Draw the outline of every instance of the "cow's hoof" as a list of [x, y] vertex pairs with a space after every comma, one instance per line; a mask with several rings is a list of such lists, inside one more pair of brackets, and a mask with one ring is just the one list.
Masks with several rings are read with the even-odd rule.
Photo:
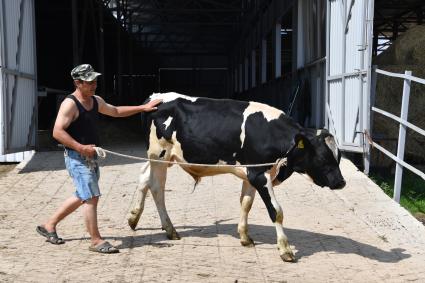
[[293, 252], [287, 252], [285, 253], [280, 255], [281, 259], [286, 262], [295, 262], [296, 260], [294, 255]]
[[128, 217], [128, 224], [132, 230], [135, 230], [138, 222], [140, 218], [141, 214], [140, 210], [138, 209], [133, 209]]
[[129, 219], [128, 220], [128, 224], [133, 231], [136, 229], [137, 223], [138, 222], [133, 221], [135, 220]]
[[179, 234], [178, 234], [176, 230], [173, 230], [172, 233], [167, 233], [167, 238], [170, 240], [180, 240], [181, 238]]
[[246, 239], [248, 240], [241, 240], [240, 242], [242, 246], [247, 247], [253, 247], [255, 245], [253, 240], [250, 238]]

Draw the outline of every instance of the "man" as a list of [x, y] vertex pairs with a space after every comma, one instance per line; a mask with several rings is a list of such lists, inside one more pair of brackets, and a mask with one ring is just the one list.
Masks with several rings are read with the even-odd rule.
[[53, 137], [65, 146], [65, 161], [66, 167], [76, 187], [75, 195], [68, 198], [59, 208], [43, 225], [37, 226], [36, 231], [43, 236], [52, 244], [65, 244], [64, 240], [59, 237], [56, 232], [56, 227], [59, 222], [82, 205], [85, 224], [91, 239], [90, 251], [105, 253], [116, 253], [120, 251], [102, 238], [98, 230], [97, 217], [97, 208], [100, 192], [98, 184], [99, 172], [94, 146], [99, 144], [99, 140], [97, 128], [98, 112], [113, 117], [126, 117], [137, 113], [154, 111], [161, 100], [155, 100], [143, 105], [135, 106], [122, 106], [116, 107], [105, 102], [101, 97], [94, 95], [97, 85], [97, 77], [101, 74], [94, 71], [91, 65], [85, 64], [76, 67], [70, 72], [74, 81], [75, 91], [64, 99], [60, 107], [53, 130]]

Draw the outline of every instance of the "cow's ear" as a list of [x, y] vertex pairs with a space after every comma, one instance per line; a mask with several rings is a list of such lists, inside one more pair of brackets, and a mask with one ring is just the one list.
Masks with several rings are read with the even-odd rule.
[[316, 132], [316, 136], [323, 135], [327, 136], [331, 134], [330, 133], [327, 129], [323, 128], [324, 129], [317, 129]]
[[294, 141], [297, 149], [302, 149], [300, 150], [311, 148], [311, 144], [309, 140], [302, 134], [296, 134], [295, 138], [294, 136]]

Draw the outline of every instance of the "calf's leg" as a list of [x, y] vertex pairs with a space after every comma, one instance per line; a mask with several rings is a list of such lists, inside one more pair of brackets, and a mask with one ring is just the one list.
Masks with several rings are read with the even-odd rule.
[[240, 235], [240, 241], [243, 246], [253, 246], [254, 244], [253, 240], [249, 237], [248, 232], [248, 215], [255, 197], [256, 192], [254, 187], [247, 181], [243, 181], [240, 201], [241, 205], [241, 215], [240, 220], [238, 226], [238, 232]]
[[259, 193], [262, 199], [265, 204], [268, 211], [270, 217], [275, 226], [277, 235], [277, 245], [279, 250], [280, 256], [284, 261], [294, 261], [295, 257], [288, 243], [287, 237], [284, 233], [282, 224], [283, 220], [283, 212], [281, 207], [277, 201], [275, 197], [272, 185], [270, 174], [265, 173], [254, 169], [255, 170], [248, 170], [248, 178], [250, 182], [256, 189]]

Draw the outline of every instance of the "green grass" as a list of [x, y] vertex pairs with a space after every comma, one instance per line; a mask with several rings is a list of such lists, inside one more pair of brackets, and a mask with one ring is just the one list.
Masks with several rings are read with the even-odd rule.
[[[407, 209], [412, 215], [418, 212], [425, 213], [425, 180], [414, 174], [404, 169], [403, 176], [401, 194], [400, 201], [400, 205]], [[393, 197], [394, 183], [394, 176], [383, 176], [375, 173], [371, 173], [370, 178], [377, 184], [378, 184], [385, 193], [392, 198]]]

